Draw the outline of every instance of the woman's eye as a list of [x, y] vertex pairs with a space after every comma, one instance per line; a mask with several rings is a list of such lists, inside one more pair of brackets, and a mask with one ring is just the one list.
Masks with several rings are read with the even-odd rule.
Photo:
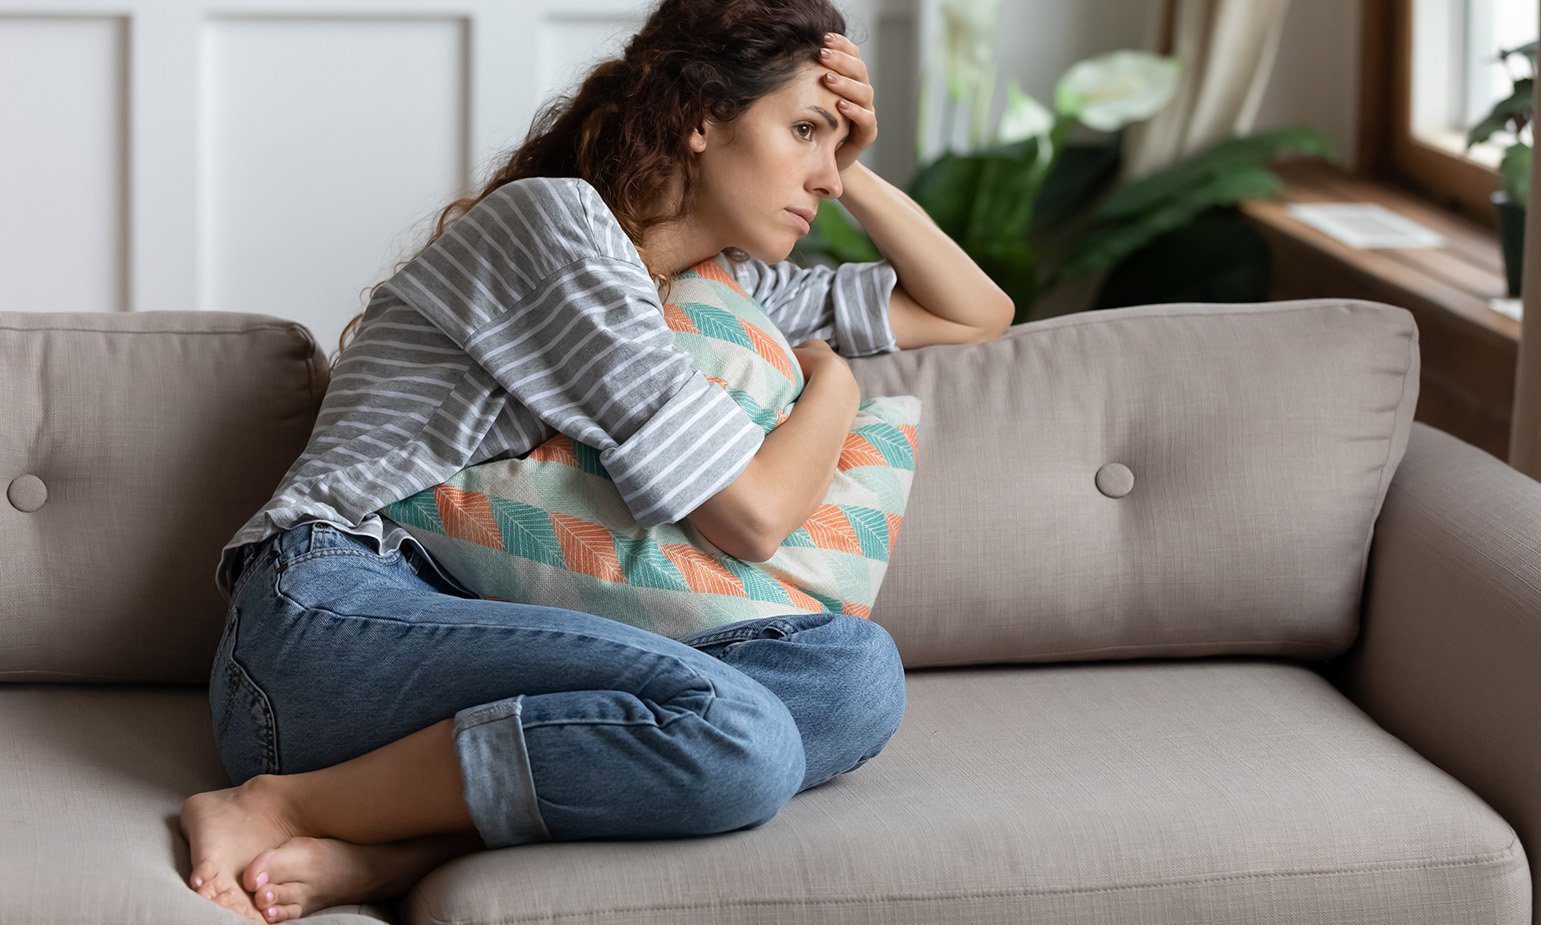
[[813, 128], [812, 123], [800, 123], [796, 126], [799, 130], [805, 127], [810, 131], [807, 135], [802, 135], [799, 137], [808, 138], [812, 138]]

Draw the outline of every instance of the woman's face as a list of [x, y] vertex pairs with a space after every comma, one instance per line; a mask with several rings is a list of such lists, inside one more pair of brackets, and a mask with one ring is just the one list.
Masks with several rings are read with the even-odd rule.
[[825, 68], [811, 61], [787, 84], [758, 101], [729, 126], [708, 121], [705, 132], [692, 132], [691, 148], [698, 153], [699, 186], [690, 218], [724, 247], [736, 246], [768, 264], [786, 260], [798, 239], [807, 233], [803, 224], [789, 210], [817, 211], [823, 198], [838, 198], [843, 192], [835, 154], [850, 125], [835, 108], [839, 95], [819, 83]]

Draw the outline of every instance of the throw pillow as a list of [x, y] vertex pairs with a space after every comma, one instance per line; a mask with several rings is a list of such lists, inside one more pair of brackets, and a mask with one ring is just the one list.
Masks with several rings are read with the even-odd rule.
[[[904, 514], [915, 468], [920, 400], [914, 396], [886, 396], [861, 400], [825, 500], [765, 563], [745, 562], [718, 549], [685, 520], [643, 529], [636, 522], [592, 448], [557, 433], [523, 458], [488, 462], [466, 468], [445, 481], [380, 509], [380, 513], [413, 534], [449, 573], [481, 598], [562, 607], [615, 619], [677, 639], [742, 620], [800, 612], [836, 611], [869, 619]], [[768, 433], [784, 420], [802, 389], [804, 376], [788, 341], [716, 257], [676, 276], [664, 307], [668, 325], [699, 371], [726, 391]]]

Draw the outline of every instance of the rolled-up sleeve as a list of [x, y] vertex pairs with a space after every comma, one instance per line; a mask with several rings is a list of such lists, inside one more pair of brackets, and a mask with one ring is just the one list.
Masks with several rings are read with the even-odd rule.
[[[440, 327], [506, 391], [554, 429], [599, 451], [599, 458], [640, 527], [677, 522], [737, 478], [759, 450], [766, 435], [727, 392], [700, 373], [667, 326], [657, 292], [640, 261], [610, 254], [618, 229], [602, 228], [580, 242], [557, 234], [529, 238], [485, 232], [500, 226], [516, 227], [517, 218], [506, 210], [478, 215], [474, 209], [461, 219], [478, 218], [450, 251], [426, 252], [392, 278], [390, 289]], [[561, 212], [550, 201], [509, 196], [503, 203], [519, 205], [526, 217]], [[576, 198], [598, 197], [587, 185], [581, 190], [567, 184], [556, 188], [579, 214], [595, 205]], [[506, 271], [567, 258], [567, 263], [536, 273], [514, 274]], [[545, 254], [518, 256], [512, 250], [544, 248]]]
[[752, 258], [731, 264], [741, 286], [761, 307], [793, 347], [812, 338], [824, 339], [841, 356], [854, 357], [899, 351], [887, 309], [898, 276], [889, 261], [843, 263], [833, 268], [826, 266], [802, 267], [789, 260], [771, 264]]

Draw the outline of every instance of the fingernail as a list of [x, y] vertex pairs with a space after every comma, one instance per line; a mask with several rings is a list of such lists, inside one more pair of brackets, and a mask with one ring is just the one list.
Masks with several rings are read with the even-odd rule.
[[201, 887], [203, 884], [203, 879], [201, 878], [195, 877], [193, 882], [195, 887]]
[[827, 48], [820, 50], [820, 57], [828, 59], [831, 55], [831, 50]]
[[256, 884], [259, 888], [268, 882], [268, 875], [266, 871], [259, 873], [256, 882]]
[[276, 917], [276, 907], [269, 907], [267, 910], [267, 915], [271, 918]]
[[271, 891], [267, 891], [264, 895], [264, 901], [269, 904], [273, 903], [273, 894]]

